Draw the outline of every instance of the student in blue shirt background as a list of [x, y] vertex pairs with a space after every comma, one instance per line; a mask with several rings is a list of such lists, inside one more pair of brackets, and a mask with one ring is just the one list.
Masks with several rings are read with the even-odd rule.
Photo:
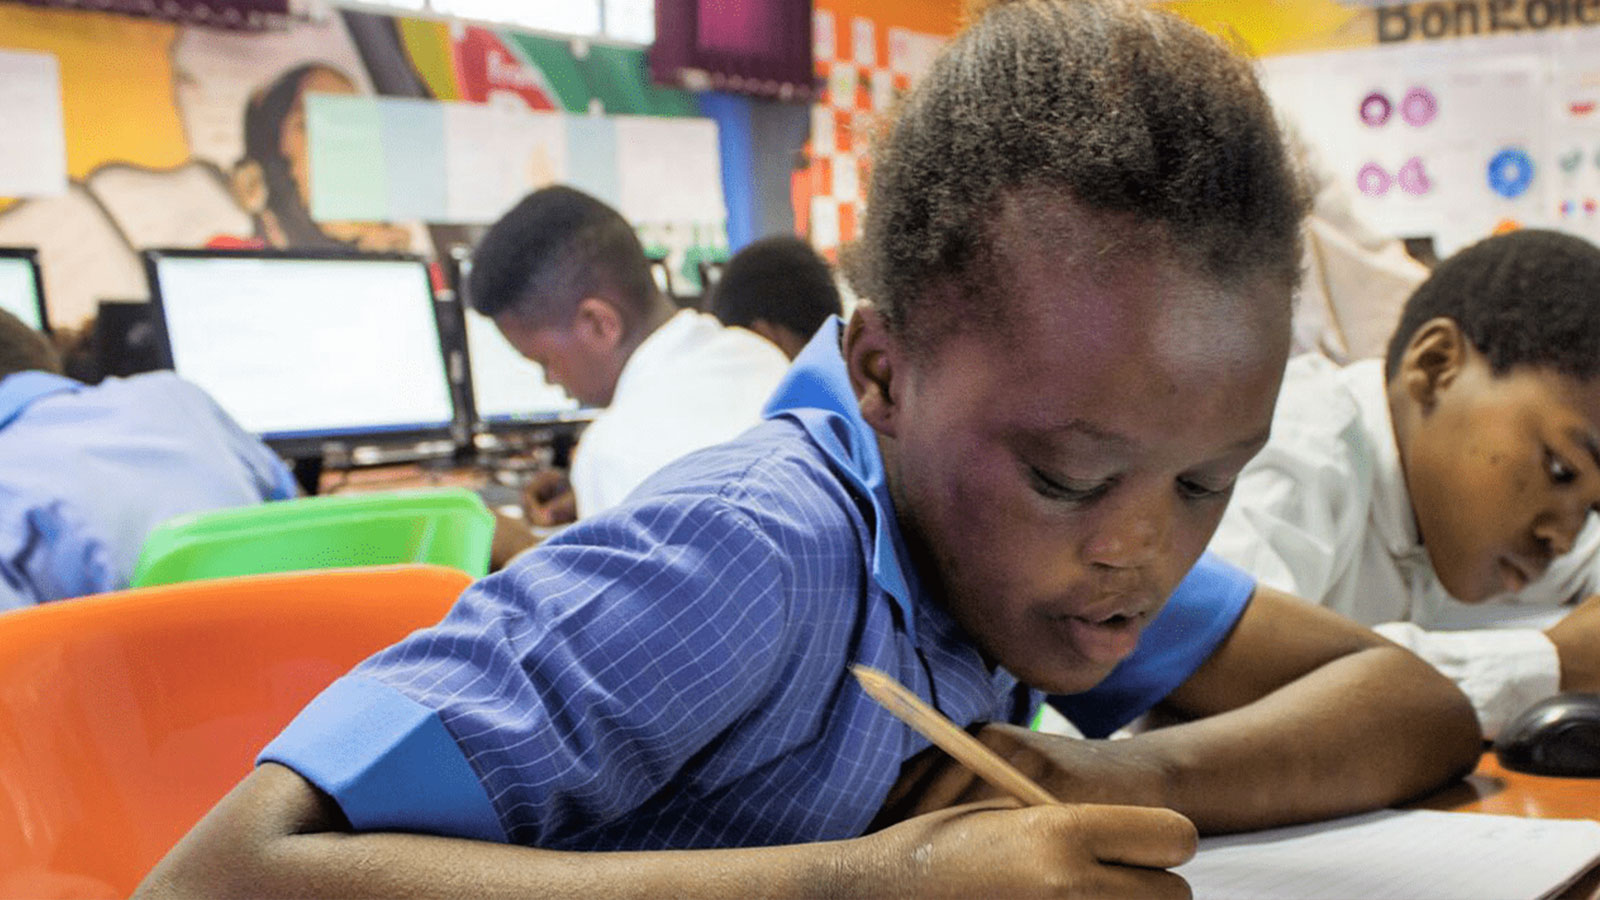
[[[1379, 807], [1428, 790], [1473, 765], [1481, 746], [1470, 705], [1450, 683], [1409, 653], [1334, 615], [1275, 593], [1202, 553], [1240, 468], [1264, 444], [1285, 359], [1305, 200], [1249, 65], [1205, 33], [1153, 8], [1107, 0], [996, 3], [946, 49], [879, 148], [855, 283], [872, 304], [822, 329], [797, 359], [757, 429], [668, 466], [618, 508], [577, 524], [468, 590], [443, 622], [377, 654], [321, 694], [263, 754], [261, 763], [147, 878], [140, 895], [785, 896], [1188, 896], [1172, 867], [1193, 853], [1195, 834], [1284, 824]], [[950, 806], [983, 792], [854, 684], [850, 663], [879, 667], [1006, 753], [1071, 806], [1016, 809], [1004, 801]], [[1048, 694], [1096, 738], [1155, 707], [1186, 722], [1111, 743], [1032, 734], [1020, 729]]]
[[125, 588], [149, 532], [163, 521], [182, 514], [288, 498], [297, 493], [291, 472], [261, 440], [244, 431], [202, 390], [167, 371], [88, 385], [62, 376], [60, 359], [44, 337], [0, 310], [0, 610]]

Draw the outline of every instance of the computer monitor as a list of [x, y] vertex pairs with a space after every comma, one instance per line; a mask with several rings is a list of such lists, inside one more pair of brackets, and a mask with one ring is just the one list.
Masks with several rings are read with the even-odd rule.
[[0, 308], [13, 315], [35, 330], [49, 332], [49, 326], [40, 271], [35, 250], [28, 248], [0, 248]]
[[471, 272], [471, 256], [463, 250], [451, 254], [454, 265], [454, 282], [463, 317], [470, 394], [477, 430], [493, 430], [527, 424], [539, 425], [574, 417], [580, 406], [559, 387], [546, 383], [543, 369], [525, 357], [507, 341], [490, 318], [472, 309], [466, 288]]
[[288, 455], [313, 455], [329, 444], [350, 446], [448, 437], [454, 410], [426, 262], [417, 257], [254, 251], [202, 251], [158, 250], [144, 253], [152, 300], [156, 304], [167, 358], [176, 372], [206, 389], [239, 423]]

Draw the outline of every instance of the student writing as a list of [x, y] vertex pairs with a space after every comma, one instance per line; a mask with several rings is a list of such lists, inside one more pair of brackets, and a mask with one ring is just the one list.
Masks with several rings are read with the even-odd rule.
[[1408, 300], [1386, 357], [1340, 367], [1311, 355], [1291, 361], [1274, 421], [1272, 441], [1245, 470], [1211, 548], [1269, 584], [1374, 626], [1424, 656], [1471, 696], [1486, 736], [1492, 737], [1520, 710], [1557, 690], [1600, 691], [1600, 607], [1586, 603], [1552, 627], [1459, 630], [1466, 604], [1554, 608], [1600, 590], [1600, 530], [1584, 527], [1600, 498], [1600, 250], [1579, 238], [1545, 231], [1524, 231], [1487, 239], [1447, 259]]
[[[1191, 855], [1196, 834], [1333, 816], [1410, 797], [1473, 765], [1481, 745], [1468, 703], [1448, 681], [1409, 653], [1330, 613], [1262, 587], [1202, 553], [1238, 471], [1265, 440], [1285, 359], [1303, 199], [1250, 66], [1200, 30], [1140, 3], [1038, 0], [996, 4], [949, 46], [912, 96], [877, 158], [857, 284], [873, 305], [823, 329], [799, 356], [754, 431], [671, 464], [620, 506], [574, 525], [468, 590], [443, 622], [373, 657], [318, 698], [264, 753], [263, 762], [146, 879], [143, 895], [460, 893], [475, 896], [1030, 896], [1073, 891], [1145, 898], [1188, 895], [1171, 867]], [[853, 663], [884, 670], [955, 722], [1017, 743], [1010, 760], [1071, 806], [963, 805], [873, 824], [906, 766], [928, 743], [865, 694], [848, 672]], [[1117, 724], [1161, 702], [1196, 721], [1118, 742], [1075, 741], [1018, 730], [1050, 691]]]

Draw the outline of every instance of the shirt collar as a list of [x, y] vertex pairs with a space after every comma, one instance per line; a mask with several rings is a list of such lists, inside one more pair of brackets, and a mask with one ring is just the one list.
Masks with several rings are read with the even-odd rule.
[[827, 321], [796, 358], [763, 411], [764, 418], [787, 417], [801, 426], [842, 476], [869, 500], [873, 516], [873, 541], [872, 576], [879, 586], [896, 601], [909, 630], [917, 619], [914, 601], [915, 577], [894, 512], [875, 432], [861, 416], [840, 348], [842, 320], [834, 316]]
[[1355, 398], [1360, 426], [1365, 433], [1374, 469], [1373, 525], [1390, 554], [1398, 558], [1421, 550], [1421, 541], [1408, 493], [1389, 406], [1383, 360], [1371, 359], [1350, 364], [1343, 370], [1350, 381], [1351, 395]]
[[669, 360], [678, 354], [681, 345], [693, 338], [701, 322], [701, 314], [691, 309], [683, 309], [674, 314], [640, 342], [623, 366], [614, 389], [612, 404], [616, 403], [618, 398], [626, 395], [636, 381], [649, 381], [652, 372], [659, 371], [658, 361]]
[[15, 373], [0, 380], [0, 428], [4, 428], [21, 415], [34, 403], [46, 397], [59, 393], [81, 390], [85, 385], [70, 378], [43, 371], [31, 370]]

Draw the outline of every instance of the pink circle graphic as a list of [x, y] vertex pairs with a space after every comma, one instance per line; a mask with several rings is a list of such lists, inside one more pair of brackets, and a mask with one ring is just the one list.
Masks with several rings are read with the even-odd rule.
[[1389, 99], [1383, 93], [1375, 91], [1367, 95], [1361, 102], [1359, 113], [1362, 122], [1371, 127], [1379, 127], [1386, 123], [1392, 114], [1392, 105]]
[[1401, 117], [1409, 124], [1415, 127], [1424, 126], [1433, 120], [1438, 112], [1438, 102], [1436, 96], [1426, 88], [1414, 87], [1407, 91], [1400, 104]]
[[1424, 165], [1420, 157], [1412, 157], [1405, 162], [1398, 172], [1395, 179], [1401, 190], [1409, 194], [1418, 196], [1427, 194], [1431, 191], [1432, 185], [1431, 180], [1426, 173]]
[[1380, 197], [1386, 194], [1392, 185], [1393, 180], [1389, 173], [1375, 163], [1368, 163], [1359, 170], [1357, 176], [1357, 186], [1361, 193], [1370, 197]]

